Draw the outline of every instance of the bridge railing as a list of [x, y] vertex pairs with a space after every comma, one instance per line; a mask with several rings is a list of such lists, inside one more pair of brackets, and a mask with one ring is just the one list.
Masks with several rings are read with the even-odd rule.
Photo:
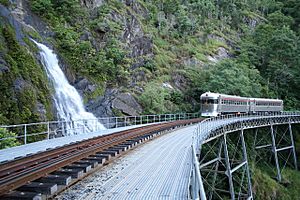
[[[201, 143], [201, 142], [218, 135], [225, 131], [235, 130], [240, 128], [241, 124], [239, 124], [235, 123], [235, 126], [240, 126], [238, 127], [226, 126], [226, 124], [229, 124], [233, 122], [245, 121], [247, 119], [269, 119], [267, 120], [273, 119], [280, 120], [279, 118], [285, 117], [285, 121], [287, 116], [291, 117], [300, 115], [300, 112], [294, 112], [284, 111], [286, 112], [264, 113], [256, 113], [252, 114], [248, 113], [236, 114], [223, 115], [215, 117], [208, 118], [202, 121], [198, 124], [194, 133], [194, 137], [193, 144], [195, 145], [196, 149], [198, 149]], [[249, 126], [253, 126], [256, 125], [252, 123], [261, 123], [264, 121], [260, 120], [258, 121], [250, 121], [250, 122]]]
[[[85, 134], [95, 132], [101, 131], [105, 132], [104, 129], [109, 129], [125, 127], [129, 126], [147, 124], [165, 122], [177, 120], [187, 119], [191, 119], [200, 117], [200, 113], [177, 113], [175, 114], [146, 115], [136, 116], [110, 117], [105, 118], [101, 118], [86, 120], [58, 121], [53, 121], [33, 123], [26, 124], [10, 125], [0, 125], [0, 132], [6, 132], [6, 137], [0, 138], [0, 144], [14, 140], [17, 140], [20, 145], [39, 141], [49, 139], [73, 135]], [[1, 144], [0, 147], [1, 150]]]

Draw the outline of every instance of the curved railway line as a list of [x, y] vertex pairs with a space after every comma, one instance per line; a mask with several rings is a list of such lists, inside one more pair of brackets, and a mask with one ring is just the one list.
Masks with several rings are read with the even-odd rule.
[[13, 160], [5, 163], [0, 163], [0, 199], [45, 199], [50, 198], [65, 188], [98, 169], [102, 165], [109, 162], [114, 157], [139, 143], [178, 127], [199, 122], [203, 119], [191, 119], [189, 120], [182, 120], [156, 124], [122, 131], [107, 135], [101, 136], [83, 141], [69, 144], [64, 146]]

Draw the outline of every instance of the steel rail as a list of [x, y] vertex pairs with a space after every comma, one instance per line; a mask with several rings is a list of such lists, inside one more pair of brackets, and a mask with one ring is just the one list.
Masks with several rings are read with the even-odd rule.
[[33, 155], [8, 162], [0, 165], [0, 172], [1, 176], [0, 183], [0, 196], [27, 183], [47, 175], [63, 167], [104, 150], [110, 147], [121, 143], [127, 140], [141, 136], [163, 131], [176, 127], [201, 121], [201, 119], [192, 119], [190, 120], [184, 120], [169, 122], [141, 127], [112, 134], [98, 137], [90, 139], [51, 150], [39, 153]]

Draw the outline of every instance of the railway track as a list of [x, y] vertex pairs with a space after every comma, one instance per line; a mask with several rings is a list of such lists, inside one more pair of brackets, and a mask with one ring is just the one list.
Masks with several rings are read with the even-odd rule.
[[114, 133], [109, 135], [101, 136], [72, 144], [31, 155], [0, 164], [0, 199], [46, 199], [50, 198], [72, 184], [98, 169], [104, 164], [109, 162], [114, 157], [142, 142], [177, 127], [199, 122], [202, 119], [193, 119], [189, 120], [183, 120], [163, 123], [136, 128]]

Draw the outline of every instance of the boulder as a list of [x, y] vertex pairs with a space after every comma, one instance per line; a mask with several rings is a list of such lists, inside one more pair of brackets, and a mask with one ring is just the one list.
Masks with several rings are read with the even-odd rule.
[[120, 93], [118, 89], [112, 88], [114, 89], [107, 89], [105, 92], [104, 96], [100, 96], [95, 99], [96, 100], [90, 100], [87, 104], [87, 109], [90, 113], [91, 111], [95, 116], [100, 117], [113, 117], [114, 115], [113, 109], [115, 109], [120, 110], [123, 114], [131, 116], [139, 115], [142, 111], [142, 108], [132, 95], [129, 93]]
[[139, 115], [142, 111], [142, 108], [135, 99], [130, 93], [119, 93], [112, 102], [112, 107], [115, 109], [121, 110], [124, 114], [131, 116], [135, 116]]
[[96, 85], [90, 82], [88, 79], [84, 78], [78, 78], [80, 79], [76, 80], [74, 86], [83, 97], [85, 95], [83, 94], [91, 93], [95, 91], [96, 89]]

